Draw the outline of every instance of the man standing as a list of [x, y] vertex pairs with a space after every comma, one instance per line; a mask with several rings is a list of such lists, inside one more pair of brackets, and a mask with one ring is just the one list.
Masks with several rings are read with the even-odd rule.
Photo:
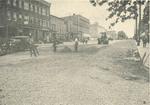
[[29, 47], [31, 58], [33, 53], [35, 57], [36, 55], [37, 57], [37, 53], [39, 56], [39, 53], [37, 49], [37, 47], [36, 49], [34, 43], [33, 45], [33, 40], [31, 35], [29, 35], [29, 43], [28, 41], [29, 45]]
[[56, 52], [57, 45], [56, 34], [57, 33], [53, 33], [53, 51]]
[[77, 53], [78, 49], [78, 45], [79, 41], [78, 43], [78, 38], [75, 38], [75, 50]]

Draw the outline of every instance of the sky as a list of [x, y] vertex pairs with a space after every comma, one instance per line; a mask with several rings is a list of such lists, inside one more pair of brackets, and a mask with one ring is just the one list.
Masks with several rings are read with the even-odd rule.
[[59, 16], [57, 17], [62, 17], [66, 16], [73, 15], [73, 13], [82, 15], [83, 16], [89, 19], [90, 21], [90, 23], [98, 22], [99, 24], [100, 25], [104, 27], [108, 30], [112, 30], [119, 31], [123, 30], [129, 37], [132, 37], [134, 35], [135, 25], [135, 21], [133, 20], [127, 20], [127, 21], [123, 23], [119, 23], [117, 24], [111, 29], [108, 28], [111, 22], [113, 22], [113, 19], [107, 21], [105, 20], [106, 18], [109, 14], [110, 13], [106, 10], [106, 6], [101, 6], [101, 7], [99, 6], [95, 7], [90, 4], [89, 0], [45, 0], [51, 3], [51, 8], [50, 10], [52, 15]]

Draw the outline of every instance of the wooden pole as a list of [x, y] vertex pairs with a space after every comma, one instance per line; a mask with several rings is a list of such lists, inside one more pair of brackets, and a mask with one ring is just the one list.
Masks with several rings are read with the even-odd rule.
[[137, 45], [140, 46], [140, 40], [141, 28], [141, 1], [139, 4], [139, 21], [138, 34], [138, 40]]

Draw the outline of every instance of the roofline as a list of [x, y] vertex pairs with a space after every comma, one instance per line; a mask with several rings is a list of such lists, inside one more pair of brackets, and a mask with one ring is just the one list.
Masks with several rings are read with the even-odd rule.
[[65, 20], [63, 18], [55, 16], [55, 15], [50, 14], [50, 18], [52, 16], [62, 20]]
[[51, 4], [51, 3], [44, 0], [33, 0], [41, 3], [42, 3], [48, 6], [52, 5]]

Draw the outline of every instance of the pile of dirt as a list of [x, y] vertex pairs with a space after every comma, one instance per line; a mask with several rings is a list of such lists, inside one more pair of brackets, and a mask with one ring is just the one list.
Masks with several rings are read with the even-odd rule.
[[61, 52], [72, 52], [72, 49], [66, 46], [64, 48], [59, 51]]

